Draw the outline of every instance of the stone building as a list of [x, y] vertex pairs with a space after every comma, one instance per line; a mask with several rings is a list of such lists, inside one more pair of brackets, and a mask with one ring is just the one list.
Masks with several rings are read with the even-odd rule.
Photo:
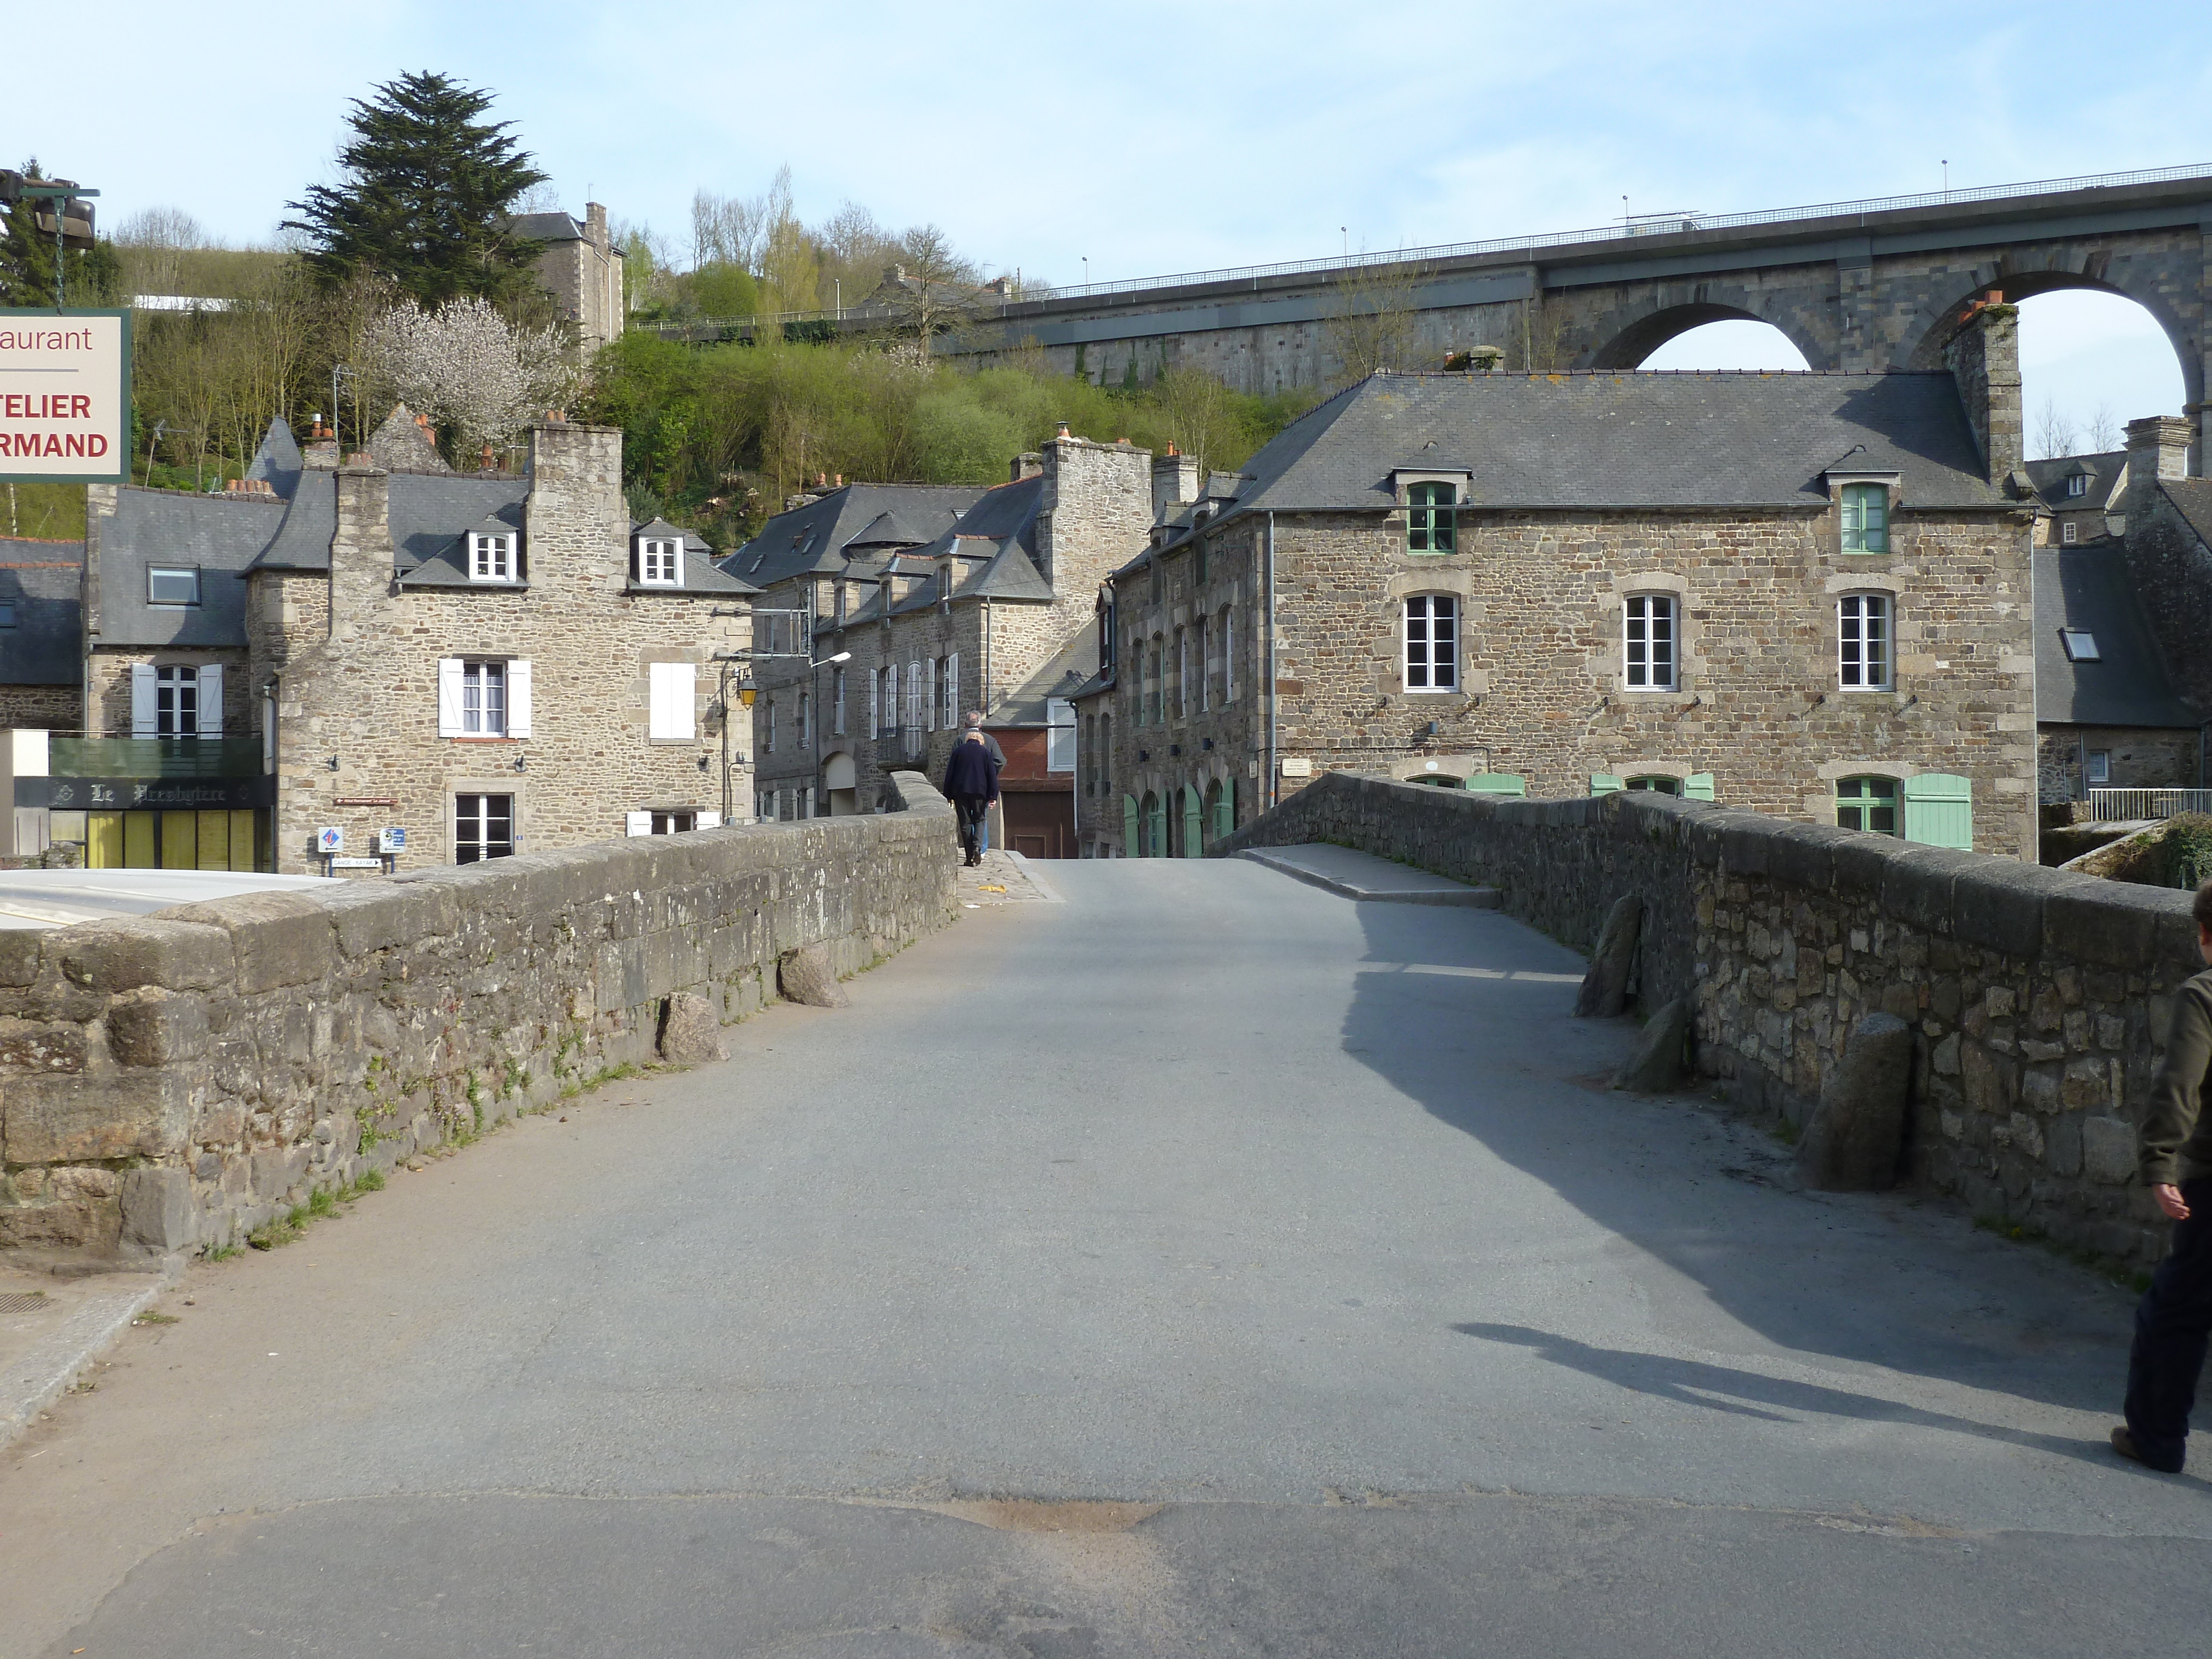
[[1363, 770], [1507, 794], [1554, 797], [1649, 788], [1979, 850], [2033, 856], [2037, 792], [2030, 514], [2021, 466], [2014, 310], [1993, 305], [1958, 323], [1942, 372], [1748, 374], [1498, 373], [1378, 374], [1344, 391], [1285, 430], [1232, 479], [1218, 476], [1158, 528], [1146, 553], [1115, 573], [1103, 622], [1112, 672], [1079, 698], [1081, 836], [1089, 855], [1194, 854], [1322, 769]]
[[722, 569], [756, 588], [755, 659], [746, 669], [753, 687], [752, 757], [757, 800], [745, 808], [770, 821], [862, 811], [847, 763], [828, 769], [825, 758], [851, 752], [846, 743], [859, 728], [857, 698], [865, 680], [848, 663], [810, 669], [817, 618], [834, 618], [841, 587], [848, 603], [880, 577], [896, 553], [937, 540], [984, 492], [979, 486], [884, 485], [823, 479], [817, 489], [794, 496], [752, 538], [721, 562]]
[[[1153, 457], [1122, 441], [1106, 445], [1062, 429], [1040, 453], [1015, 458], [1006, 483], [980, 492], [925, 542], [908, 542], [920, 505], [899, 507], [890, 487], [854, 485], [848, 490], [877, 492], [855, 507], [837, 507], [836, 532], [824, 532], [819, 547], [842, 555], [836, 565], [817, 564], [805, 514], [829, 513], [836, 495], [781, 516], [723, 567], [747, 578], [770, 577], [764, 608], [788, 588], [774, 579], [785, 556], [805, 566], [787, 578], [805, 590], [815, 661], [845, 654], [847, 661], [811, 672], [805, 685], [763, 675], [752, 715], [762, 777], [790, 781], [763, 793], [763, 815], [872, 810], [894, 769], [917, 769], [938, 777], [969, 710], [979, 708], [1010, 759], [994, 844], [1035, 845], [1042, 855], [1064, 855], [1074, 846], [1073, 714], [1060, 694], [1091, 676], [1096, 593], [1109, 573], [1142, 549], [1156, 513]], [[793, 742], [815, 776], [775, 758]], [[871, 532], [863, 514], [875, 504], [894, 522]]]
[[2202, 781], [2202, 714], [2177, 695], [2136, 595], [2119, 542], [2102, 539], [2094, 544], [2038, 548], [2034, 558], [2039, 800], [2046, 804], [2084, 799], [2092, 788], [2197, 787]]
[[536, 274], [554, 301], [559, 317], [574, 324], [587, 354], [622, 335], [626, 313], [622, 249], [612, 245], [605, 207], [591, 202], [580, 222], [562, 210], [516, 215], [511, 225], [516, 237], [542, 244], [535, 265]]
[[83, 670], [81, 651], [83, 542], [0, 538], [0, 728], [74, 728], [79, 722]]
[[[633, 524], [621, 496], [619, 432], [556, 422], [531, 430], [527, 473], [461, 475], [424, 463], [420, 431], [403, 416], [379, 433], [391, 446], [342, 465], [326, 441], [301, 453], [279, 422], [248, 477], [220, 495], [94, 487], [83, 582], [82, 733], [52, 743], [46, 777], [15, 779], [17, 805], [40, 809], [39, 840], [82, 842], [92, 866], [268, 869], [293, 872], [428, 866], [720, 823], [724, 796], [713, 659], [750, 641], [749, 586], [713, 568], [705, 544], [667, 523]], [[728, 793], [749, 800], [751, 781], [740, 771]]]
[[2122, 532], [2121, 511], [2126, 491], [2127, 455], [2125, 451], [2059, 457], [2025, 462], [2024, 469], [2033, 484], [2038, 507], [2034, 525], [2034, 544], [2071, 547], [2106, 539]]

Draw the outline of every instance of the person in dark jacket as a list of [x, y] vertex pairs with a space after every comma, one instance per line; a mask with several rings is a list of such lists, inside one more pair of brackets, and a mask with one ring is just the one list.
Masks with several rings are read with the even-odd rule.
[[[2125, 1424], [2112, 1430], [2110, 1443], [2118, 1453], [2163, 1473], [2183, 1469], [2191, 1410], [2212, 1331], [2212, 1122], [2202, 1112], [2212, 1064], [2212, 968], [2183, 983], [2176, 994], [2172, 1024], [2138, 1139], [2138, 1171], [2160, 1211], [2175, 1223], [2168, 1254], [2157, 1268], [2136, 1314], [2124, 1406]], [[2212, 965], [2212, 881], [2197, 889], [2193, 906], [2200, 955]]]
[[972, 867], [981, 863], [980, 828], [989, 806], [998, 795], [998, 769], [992, 764], [982, 732], [972, 730], [954, 746], [945, 770], [943, 790], [956, 807], [965, 864]]
[[[966, 732], [971, 735], [980, 735], [991, 759], [995, 775], [1006, 764], [1005, 753], [995, 739], [983, 727], [985, 716], [981, 710], [970, 710], [966, 716]], [[978, 853], [988, 853], [990, 847], [990, 830], [988, 811], [979, 823]]]

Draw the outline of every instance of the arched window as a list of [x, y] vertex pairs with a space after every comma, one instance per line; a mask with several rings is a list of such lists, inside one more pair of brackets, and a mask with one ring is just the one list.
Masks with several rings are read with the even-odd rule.
[[1446, 482], [1414, 483], [1407, 487], [1407, 550], [1409, 553], [1449, 554], [1455, 550], [1455, 485]]
[[1890, 690], [1893, 685], [1893, 600], [1886, 592], [1842, 594], [1838, 600], [1838, 681], [1843, 690]]
[[1645, 791], [1678, 796], [1682, 793], [1682, 783], [1680, 778], [1662, 775], [1628, 776], [1625, 781], [1625, 788], [1629, 791]]
[[1452, 692], [1458, 689], [1458, 614], [1456, 597], [1446, 593], [1408, 596], [1404, 604], [1404, 688], [1408, 694]]
[[1838, 823], [1842, 827], [1894, 836], [1901, 834], [1898, 781], [1893, 778], [1869, 775], [1838, 779], [1835, 787]]
[[1673, 595], [1661, 593], [1628, 595], [1624, 605], [1624, 686], [1630, 691], [1674, 691], [1679, 686], [1678, 649], [1678, 603]]
[[1845, 483], [1841, 490], [1842, 550], [1847, 553], [1881, 554], [1889, 552], [1887, 485], [1872, 483]]

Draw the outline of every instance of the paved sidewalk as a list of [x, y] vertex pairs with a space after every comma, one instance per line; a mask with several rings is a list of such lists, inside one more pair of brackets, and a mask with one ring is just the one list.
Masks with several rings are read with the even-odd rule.
[[1029, 902], [1061, 902], [1061, 896], [1036, 863], [1018, 854], [995, 848], [985, 854], [981, 863], [973, 868], [963, 866], [958, 871], [958, 896], [964, 908], [976, 908]]
[[169, 1282], [159, 1274], [109, 1274], [70, 1279], [20, 1272], [0, 1272], [0, 1448], [21, 1436], [55, 1400], [76, 1385], [85, 1371], [150, 1304]]
[[1243, 850], [1239, 856], [1340, 896], [1360, 901], [1498, 908], [1501, 896], [1497, 889], [1470, 885], [1370, 854], [1325, 842]]

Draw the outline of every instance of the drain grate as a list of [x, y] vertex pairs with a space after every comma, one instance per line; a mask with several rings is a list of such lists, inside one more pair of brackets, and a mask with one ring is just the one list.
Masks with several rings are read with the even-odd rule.
[[0, 1315], [35, 1312], [53, 1305], [43, 1291], [12, 1293], [0, 1293]]

